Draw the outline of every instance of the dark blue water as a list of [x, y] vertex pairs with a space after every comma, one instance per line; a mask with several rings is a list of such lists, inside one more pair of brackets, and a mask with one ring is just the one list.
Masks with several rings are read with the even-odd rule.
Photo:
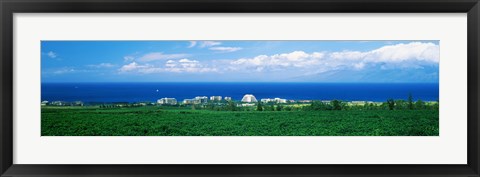
[[160, 98], [166, 97], [175, 98], [179, 101], [197, 96], [229, 96], [236, 100], [241, 100], [244, 94], [253, 94], [257, 99], [266, 98], [273, 98], [277, 97], [281, 98], [297, 100], [329, 100], [336, 99], [348, 101], [385, 101], [390, 98], [397, 99], [407, 99], [410, 92], [415, 100], [420, 99], [427, 101], [436, 101], [439, 97], [439, 87], [438, 83], [424, 83], [420, 84], [416, 83], [402, 84], [396, 83], [392, 84], [338, 83], [42, 83], [42, 100], [55, 101], [70, 101], [97, 102], [124, 102], [155, 101]]

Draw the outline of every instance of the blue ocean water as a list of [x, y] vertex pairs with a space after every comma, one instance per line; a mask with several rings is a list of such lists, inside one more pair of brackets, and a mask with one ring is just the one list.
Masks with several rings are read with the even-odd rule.
[[439, 87], [438, 83], [333, 83], [42, 83], [41, 88], [41, 94], [42, 100], [55, 101], [82, 101], [86, 103], [93, 102], [131, 102], [150, 101], [154, 102], [158, 99], [164, 97], [175, 98], [179, 101], [197, 96], [228, 96], [235, 100], [240, 100], [246, 94], [253, 94], [257, 99], [266, 98], [281, 98], [297, 100], [330, 100], [335, 99], [349, 101], [385, 101], [390, 98], [397, 99], [407, 99], [409, 94], [412, 94], [414, 100], [421, 99], [425, 101], [437, 101], [439, 98]]

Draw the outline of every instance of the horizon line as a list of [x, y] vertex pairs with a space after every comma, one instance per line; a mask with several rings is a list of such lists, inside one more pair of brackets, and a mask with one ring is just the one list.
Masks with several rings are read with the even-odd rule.
[[256, 81], [239, 81], [235, 82], [227, 81], [109, 81], [105, 82], [97, 81], [88, 81], [86, 82], [83, 81], [79, 82], [41, 82], [41, 84], [58, 83], [316, 83], [337, 84], [343, 84], [341, 83], [350, 84], [439, 84], [439, 82], [306, 82], [296, 81], [292, 82], [280, 81], [268, 81], [264, 82]]

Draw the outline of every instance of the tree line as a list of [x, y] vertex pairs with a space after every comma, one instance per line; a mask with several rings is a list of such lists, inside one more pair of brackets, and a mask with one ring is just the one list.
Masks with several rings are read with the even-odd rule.
[[235, 102], [231, 101], [224, 105], [206, 104], [208, 105], [192, 105], [192, 109], [202, 109], [220, 111], [323, 111], [346, 110], [439, 110], [439, 101], [428, 103], [420, 99], [415, 101], [410, 93], [407, 100], [397, 99], [388, 99], [384, 102], [380, 103], [366, 102], [363, 104], [349, 104], [348, 102], [340, 100], [323, 101], [312, 101], [311, 105], [303, 106], [294, 106], [297, 104], [273, 104], [271, 103], [267, 104], [260, 102], [256, 103], [255, 107], [239, 107]]
[[322, 110], [428, 110], [426, 109], [433, 110], [439, 110], [439, 102], [437, 101], [432, 103], [428, 103], [420, 99], [415, 101], [410, 93], [407, 100], [397, 99], [398, 100], [392, 99], [388, 99], [380, 104], [371, 102], [366, 102], [362, 105], [356, 104], [350, 105], [346, 102], [339, 100], [333, 100], [329, 102], [314, 101], [311, 105], [303, 107], [303, 110], [309, 111]]
[[[277, 103], [267, 103], [257, 102], [255, 106], [240, 106], [234, 101], [229, 101], [224, 103], [210, 102], [203, 104], [196, 104], [189, 106], [193, 110], [202, 110], [225, 111], [324, 111], [347, 110], [428, 110], [439, 110], [439, 101], [428, 103], [420, 99], [415, 101], [410, 93], [406, 100], [400, 99], [388, 99], [384, 102], [366, 102], [362, 104], [352, 104], [346, 101], [339, 100], [323, 101], [313, 101], [308, 105], [297, 103], [285, 103], [281, 104]], [[144, 105], [134, 104], [122, 103], [124, 104], [101, 104], [99, 108], [135, 107], [140, 107]], [[175, 108], [188, 107], [188, 105], [162, 105], [162, 107], [170, 107]]]

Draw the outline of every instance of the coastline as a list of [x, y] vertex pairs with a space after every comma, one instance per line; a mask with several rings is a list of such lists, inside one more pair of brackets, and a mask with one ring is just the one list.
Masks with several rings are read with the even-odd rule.
[[103, 103], [124, 102], [134, 103], [137, 102], [154, 102], [161, 98], [175, 98], [179, 101], [186, 99], [190, 99], [199, 96], [215, 96], [230, 97], [234, 100], [241, 100], [245, 94], [254, 94], [258, 99], [267, 98], [280, 98], [290, 100], [327, 100], [362, 101], [383, 102], [389, 99], [407, 99], [408, 95], [412, 94], [415, 100], [419, 99], [427, 101], [437, 101], [439, 97], [439, 88], [438, 83], [390, 83], [386, 84], [370, 83], [292, 83], [285, 84], [275, 83], [87, 83], [64, 83], [60, 84], [42, 83], [41, 99], [51, 101], [82, 101], [86, 103], [103, 102]]

